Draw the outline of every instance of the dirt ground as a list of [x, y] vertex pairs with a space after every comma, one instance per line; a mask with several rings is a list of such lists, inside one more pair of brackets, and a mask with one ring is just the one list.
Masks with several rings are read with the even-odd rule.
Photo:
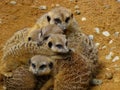
[[[95, 86], [92, 87], [91, 90], [120, 90], [120, 43], [120, 35], [116, 36], [115, 32], [120, 32], [120, 2], [116, 1], [118, 0], [14, 0], [15, 1], [16, 1], [16, 4], [13, 5], [9, 2], [13, 0], [11, 0], [0, 0], [0, 58], [2, 55], [2, 48], [8, 38], [9, 39], [13, 34], [13, 33], [24, 28], [25, 27], [29, 27], [33, 26], [37, 19], [38, 18], [45, 13], [50, 10], [53, 6], [58, 5], [66, 7], [70, 9], [71, 9], [74, 14], [74, 16], [78, 22], [83, 32], [89, 35], [93, 35], [94, 36], [94, 40], [95, 42], [101, 44], [98, 46], [99, 52], [99, 61], [101, 65], [100, 72], [97, 76], [97, 80], [98, 79], [102, 80], [102, 84]], [[45, 5], [47, 6], [47, 10], [42, 10], [38, 9], [39, 5], [40, 7], [41, 5]], [[75, 12], [75, 6], [77, 5], [79, 6], [78, 10], [80, 10], [80, 15], [77, 15]], [[108, 75], [108, 73], [112, 74], [113, 78], [111, 79], [109, 79], [105, 78], [107, 72]], [[101, 33], [104, 31], [108, 31], [110, 34], [110, 36], [105, 36]], [[111, 51], [113, 54], [109, 60], [106, 59], [106, 55], [108, 55]], [[96, 33], [95, 31], [95, 27], [96, 28], [100, 30], [100, 33]], [[113, 59], [117, 56], [118, 60], [115, 61], [115, 63]]]

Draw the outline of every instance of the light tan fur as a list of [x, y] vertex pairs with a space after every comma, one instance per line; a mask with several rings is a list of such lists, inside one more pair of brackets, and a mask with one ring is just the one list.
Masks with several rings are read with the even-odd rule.
[[[78, 24], [73, 16], [72, 12], [70, 12], [72, 11], [64, 7], [57, 7], [53, 9], [39, 18], [36, 23], [30, 30], [28, 36], [29, 37], [31, 37], [34, 31], [39, 29], [40, 27], [40, 29], [50, 24], [53, 24], [51, 25], [55, 24], [61, 28], [65, 33], [66, 31], [67, 30], [72, 29], [70, 30], [75, 29], [79, 29], [79, 28]], [[62, 22], [60, 23], [56, 23], [55, 19], [58, 19]], [[69, 18], [69, 19], [66, 23], [66, 19]], [[48, 22], [48, 17], [50, 19]]]
[[53, 68], [54, 64], [54, 60], [51, 59], [46, 56], [40, 55], [36, 55], [32, 57], [29, 62], [29, 71], [38, 76], [49, 75], [50, 75], [51, 72]]
[[[55, 44], [55, 40], [52, 41], [51, 38], [52, 39], [51, 37], [50, 40], [47, 40], [52, 42], [50, 43], [54, 43], [53, 44], [52, 48], [48, 47], [48, 42], [44, 43], [42, 46], [38, 46], [37, 42], [20, 42], [13, 46], [5, 52], [4, 51], [4, 55], [3, 56], [0, 65], [1, 63], [0, 68], [0, 73], [8, 77], [12, 76], [11, 70], [12, 72], [17, 67], [19, 66], [27, 63], [29, 58], [37, 54], [42, 55], [51, 56], [49, 57], [56, 58], [62, 58], [60, 57], [59, 57], [57, 53], [66, 53], [68, 52], [68, 48], [65, 46], [63, 46], [63, 48], [60, 48], [60, 51], [58, 47], [56, 50], [54, 48], [56, 47]], [[54, 36], [53, 40], [55, 37], [57, 41], [56, 42], [59, 43], [60, 41], [60, 44], [65, 45], [64, 42], [65, 44], [66, 39], [64, 35], [55, 35], [54, 33], [53, 37]]]

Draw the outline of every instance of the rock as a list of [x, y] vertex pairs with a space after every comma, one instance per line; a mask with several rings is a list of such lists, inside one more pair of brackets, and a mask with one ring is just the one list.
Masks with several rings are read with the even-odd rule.
[[112, 61], [113, 62], [118, 61], [120, 59], [119, 56], [115, 56]]
[[47, 6], [43, 5], [42, 5], [38, 8], [41, 10], [46, 10], [47, 8]]
[[120, 32], [116, 32], [115, 31], [114, 36], [118, 37]]
[[10, 1], [10, 4], [15, 5], [16, 5], [17, 2], [15, 1]]
[[103, 35], [107, 37], [111, 35], [110, 34], [108, 31], [105, 31], [101, 33], [103, 34]]
[[117, 2], [120, 2], [120, 0], [117, 0]]
[[56, 4], [56, 7], [59, 7], [60, 5], [61, 4]]
[[105, 78], [110, 80], [111, 79], [113, 78], [113, 74], [109, 72], [105, 73]]
[[107, 61], [108, 60], [112, 59], [112, 57], [114, 54], [115, 53], [111, 52], [107, 55], [106, 56]]
[[107, 46], [103, 46], [102, 49], [108, 48], [107, 47]]
[[98, 85], [102, 84], [102, 80], [98, 79], [93, 79], [91, 82], [92, 85]]
[[89, 37], [89, 39], [93, 40], [94, 38], [94, 36], [92, 35], [87, 36]]
[[111, 40], [110, 39], [109, 44], [112, 44], [113, 42], [113, 40]]
[[76, 10], [80, 8], [79, 7], [78, 5], [74, 5], [76, 6], [74, 7]]
[[94, 27], [95, 32], [98, 34], [100, 34], [100, 30], [97, 26], [95, 29]]
[[75, 10], [75, 14], [80, 15], [80, 10]]
[[82, 21], [86, 21], [86, 17], [82, 17], [81, 21], [82, 19]]
[[97, 48], [100, 44], [101, 43], [95, 43], [95, 45]]

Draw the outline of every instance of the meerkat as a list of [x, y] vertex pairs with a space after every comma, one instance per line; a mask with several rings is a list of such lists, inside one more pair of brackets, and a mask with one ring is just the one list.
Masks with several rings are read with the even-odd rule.
[[92, 78], [92, 72], [91, 68], [93, 67], [90, 62], [90, 60], [83, 55], [78, 53], [71, 52], [70, 55], [71, 56], [66, 59], [59, 60], [55, 60], [55, 62], [53, 72], [53, 78], [49, 79], [40, 90], [48, 90], [48, 88], [52, 85], [54, 85], [54, 89], [52, 90], [87, 90], [89, 88], [89, 84]]
[[50, 36], [50, 34], [63, 34], [64, 33], [61, 28], [60, 28], [56, 25], [47, 25], [47, 26], [42, 28], [38, 30], [33, 31], [31, 37], [28, 38], [28, 41], [32, 41], [30, 40], [38, 42], [38, 44], [43, 44], [45, 40], [46, 41]]
[[80, 31], [79, 27], [77, 22], [73, 16], [73, 13], [71, 12], [72, 11], [64, 7], [57, 7], [53, 9], [39, 18], [35, 24], [30, 30], [28, 34], [28, 38], [32, 36], [32, 32], [33, 34], [34, 30], [38, 30], [38, 28], [42, 28], [50, 24], [51, 24], [54, 25], [52, 24], [59, 26], [65, 33], [66, 31], [67, 30], [72, 29], [70, 30], [75, 29], [76, 29]]
[[54, 34], [52, 35], [51, 35], [47, 41], [48, 42], [46, 42], [41, 46], [38, 45], [37, 42], [21, 42], [15, 45], [5, 52], [3, 56], [0, 65], [1, 63], [0, 68], [0, 73], [8, 77], [11, 77], [12, 76], [12, 72], [10, 71], [13, 71], [17, 67], [21, 65], [26, 64], [28, 62], [28, 58], [29, 58], [35, 55], [35, 54], [46, 55], [51, 57], [54, 58], [61, 58], [61, 56], [59, 57], [58, 54], [64, 54], [69, 52], [69, 50], [67, 46], [67, 40], [65, 36], [65, 35], [58, 34]]
[[[50, 75], [53, 69], [54, 65], [54, 60], [53, 60], [50, 58], [46, 56], [40, 55], [37, 55], [33, 56], [30, 60], [29, 58], [28, 66], [26, 65], [27, 66], [23, 66], [23, 65], [19, 67], [15, 70], [13, 72], [13, 76], [10, 78], [5, 78], [4, 81], [4, 87], [6, 87], [6, 90], [14, 90], [12, 89], [18, 90], [22, 89], [23, 90], [28, 90], [26, 89], [32, 90], [36, 90], [34, 89], [38, 86], [35, 84], [40, 84], [38, 88], [41, 88], [47, 80], [46, 78], [45, 81], [43, 77], [42, 79], [42, 76], [47, 77], [47, 75]], [[40, 79], [37, 78], [39, 77]]]
[[53, 60], [46, 56], [40, 55], [36, 55], [32, 57], [29, 61], [29, 71], [38, 76], [41, 76], [50, 74], [53, 68], [54, 64], [54, 60]]

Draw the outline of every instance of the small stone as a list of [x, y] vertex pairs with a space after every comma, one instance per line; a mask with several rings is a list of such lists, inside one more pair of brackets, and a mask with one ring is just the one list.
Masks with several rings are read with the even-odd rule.
[[89, 39], [93, 40], [94, 38], [94, 36], [92, 35], [87, 36], [89, 37]]
[[95, 85], [99, 85], [102, 84], [102, 80], [98, 79], [92, 79], [91, 84]]
[[119, 2], [120, 2], [120, 0], [116, 0]]
[[105, 73], [105, 78], [110, 80], [111, 79], [113, 78], [113, 74], [109, 72]]
[[118, 61], [120, 59], [119, 56], [115, 56], [112, 61], [113, 62]]
[[80, 15], [80, 10], [75, 10], [75, 14]]
[[15, 1], [10, 1], [10, 4], [14, 5], [18, 2]]
[[82, 17], [81, 21], [82, 19], [82, 21], [86, 21], [86, 17]]
[[56, 7], [59, 7], [60, 5], [61, 4], [56, 4]]
[[80, 8], [79, 7], [78, 5], [74, 5], [76, 6], [74, 7], [76, 10]]
[[103, 46], [102, 49], [108, 48], [107, 47], [107, 46]]
[[110, 34], [108, 31], [105, 31], [101, 33], [103, 34], [103, 35], [107, 37], [111, 35]]
[[120, 32], [116, 32], [115, 31], [114, 36], [118, 37]]
[[101, 43], [95, 43], [95, 45], [97, 48], [100, 44]]
[[111, 40], [110, 39], [109, 44], [112, 44], [113, 42], [113, 40]]
[[38, 8], [41, 10], [46, 10], [47, 8], [47, 6], [43, 5]]
[[106, 56], [107, 61], [108, 60], [112, 59], [112, 57], [114, 54], [115, 53], [111, 52], [107, 55]]
[[97, 26], [96, 28], [94, 28], [96, 33], [99, 34], [100, 34], [100, 30]]

